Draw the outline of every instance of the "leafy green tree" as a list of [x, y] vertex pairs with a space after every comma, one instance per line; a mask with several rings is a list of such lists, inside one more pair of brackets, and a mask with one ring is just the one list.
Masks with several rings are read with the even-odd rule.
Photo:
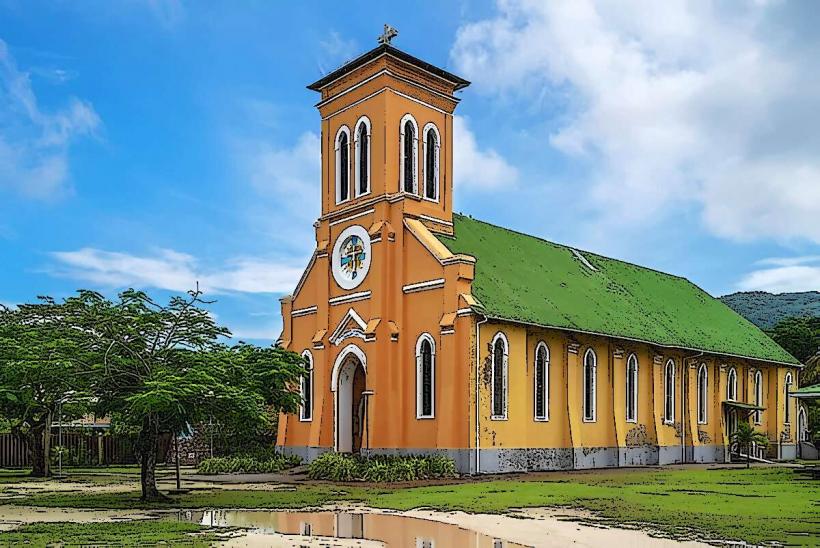
[[768, 333], [775, 341], [797, 358], [804, 363], [820, 351], [820, 317], [810, 316], [785, 318], [772, 329]]
[[731, 440], [739, 444], [739, 446], [746, 449], [747, 459], [747, 468], [750, 468], [751, 456], [751, 449], [753, 445], [762, 446], [764, 447], [768, 445], [768, 439], [766, 435], [756, 430], [746, 421], [740, 421], [735, 432], [731, 436]]
[[220, 327], [203, 307], [202, 293], [198, 289], [188, 293], [187, 297], [172, 297], [167, 305], [156, 303], [144, 292], [132, 290], [123, 291], [114, 302], [94, 292], [80, 292], [88, 306], [72, 321], [92, 338], [100, 357], [91, 388], [97, 400], [97, 413], [110, 415], [138, 432], [137, 451], [140, 457], [142, 500], [156, 500], [166, 498], [157, 490], [155, 473], [161, 432], [176, 434], [211, 418], [224, 422], [251, 426], [264, 424], [267, 419], [266, 404], [272, 402], [288, 411], [298, 406], [298, 379], [305, 369], [300, 357], [279, 349], [257, 349], [246, 344], [231, 348], [220, 343], [220, 338], [230, 335], [226, 328]]
[[95, 357], [84, 334], [65, 321], [83, 304], [75, 299], [60, 303], [43, 296], [37, 304], [22, 304], [15, 309], [0, 307], [0, 415], [9, 422], [11, 431], [27, 439], [32, 466], [32, 475], [42, 477], [50, 475], [49, 464], [51, 424], [55, 419], [70, 420], [81, 417], [87, 408], [87, 393], [89, 377]]

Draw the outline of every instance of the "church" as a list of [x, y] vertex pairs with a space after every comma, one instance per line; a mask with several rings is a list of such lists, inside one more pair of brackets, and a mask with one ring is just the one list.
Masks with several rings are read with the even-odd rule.
[[307, 87], [320, 95], [317, 107], [321, 120], [321, 215], [315, 223], [316, 248], [293, 294], [281, 299], [283, 330], [278, 344], [305, 357], [309, 372], [301, 380], [302, 405], [298, 413], [279, 417], [278, 449], [309, 461], [328, 451], [364, 454], [447, 454], [465, 474], [729, 461], [738, 451], [729, 438], [740, 421], [748, 421], [771, 440], [767, 448], [754, 448], [754, 458], [794, 459], [796, 448], [794, 393], [801, 364], [751, 323], [684, 278], [530, 236], [453, 212], [453, 116], [466, 80], [393, 47], [387, 34], [379, 45]]

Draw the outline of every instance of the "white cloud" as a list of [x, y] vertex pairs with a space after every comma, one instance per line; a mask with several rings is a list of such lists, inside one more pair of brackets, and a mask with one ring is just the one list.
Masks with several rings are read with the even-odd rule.
[[766, 2], [733, 5], [732, 12], [722, 12], [720, 3], [674, 1], [646, 2], [499, 0], [494, 17], [462, 26], [451, 54], [456, 65], [485, 94], [528, 99], [533, 103], [549, 100], [552, 120], [556, 108], [563, 111], [561, 126], [551, 132], [550, 145], [566, 155], [592, 163], [589, 193], [604, 222], [642, 224], [663, 218], [661, 213], [693, 203], [700, 208], [704, 225], [716, 235], [739, 240], [766, 238], [820, 240], [820, 140], [816, 129], [820, 124], [820, 75], [813, 50], [786, 28], [775, 28]]
[[453, 141], [454, 183], [458, 189], [469, 189], [484, 190], [496, 188], [503, 185], [508, 187], [516, 182], [518, 178], [518, 171], [493, 149], [480, 149], [473, 133], [470, 129], [468, 120], [461, 116], [455, 116]]
[[51, 255], [61, 264], [51, 273], [109, 287], [146, 287], [181, 292], [194, 288], [196, 283], [207, 293], [239, 292], [244, 293], [281, 293], [293, 291], [305, 267], [286, 260], [265, 260], [245, 258], [230, 260], [221, 270], [202, 267], [194, 256], [166, 249], [159, 250], [153, 255], [141, 256], [118, 252], [113, 252], [90, 248], [83, 248], [75, 251], [56, 252]]
[[69, 98], [67, 106], [53, 113], [46, 113], [41, 110], [27, 73], [19, 71], [5, 43], [0, 39], [0, 188], [6, 187], [26, 196], [41, 199], [54, 199], [66, 191], [69, 178], [69, 147], [76, 138], [95, 134], [102, 123], [91, 104], [74, 97]]
[[319, 41], [319, 45], [321, 49], [321, 55], [317, 62], [319, 70], [321, 74], [326, 74], [353, 59], [360, 50], [355, 40], [343, 38], [337, 31], [330, 31], [325, 38]]
[[172, 27], [179, 23], [185, 16], [185, 9], [182, 0], [146, 0], [147, 6], [151, 12], [164, 27]]
[[774, 265], [768, 268], [762, 268], [751, 272], [744, 276], [738, 284], [738, 289], [746, 291], [759, 290], [777, 293], [787, 292], [815, 291], [820, 290], [820, 256], [811, 256], [784, 258], [770, 258], [759, 262], [760, 266]]

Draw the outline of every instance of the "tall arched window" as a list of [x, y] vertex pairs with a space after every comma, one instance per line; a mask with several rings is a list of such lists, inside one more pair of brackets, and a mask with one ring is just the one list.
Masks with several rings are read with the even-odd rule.
[[361, 196], [370, 192], [370, 120], [366, 117], [361, 117], [357, 123], [355, 135], [355, 150], [356, 180], [355, 191], [357, 196]]
[[800, 406], [798, 412], [798, 441], [809, 441], [809, 435], [807, 415], [805, 407]]
[[583, 420], [586, 422], [595, 422], [597, 417], [596, 404], [597, 361], [597, 357], [593, 349], [589, 348], [584, 355], [583, 376]]
[[698, 424], [706, 424], [708, 416], [707, 414], [708, 402], [708, 370], [706, 364], [702, 363], [699, 367], [697, 381], [697, 408]]
[[431, 335], [424, 333], [419, 337], [416, 347], [416, 375], [417, 397], [417, 418], [434, 418], [435, 386], [435, 343]]
[[438, 130], [434, 124], [427, 124], [424, 129], [424, 198], [431, 200], [438, 201], [439, 197], [439, 172], [440, 138]]
[[666, 364], [664, 376], [664, 423], [674, 423], [675, 417], [675, 365], [674, 361], [670, 359]]
[[[759, 369], [755, 374], [754, 388], [755, 392], [755, 405], [762, 408], [763, 398], [763, 382], [762, 373]], [[754, 420], [755, 424], [761, 424], [762, 420], [762, 411], [756, 410], [754, 414]]]
[[402, 191], [409, 193], [417, 193], [417, 167], [418, 163], [417, 148], [417, 125], [412, 116], [408, 114], [403, 117], [401, 123], [401, 163], [400, 182]]
[[536, 347], [535, 356], [534, 381], [534, 419], [537, 421], [545, 421], [549, 420], [549, 351], [547, 345], [543, 342], [539, 342]]
[[789, 396], [793, 379], [792, 375], [789, 371], [785, 376], [784, 389], [784, 403], [785, 407], [784, 412], [784, 421], [786, 424], [790, 424], [790, 413]]
[[350, 137], [348, 127], [342, 126], [337, 133], [335, 144], [335, 149], [336, 167], [335, 171], [336, 175], [336, 202], [341, 203], [347, 201], [350, 196], [349, 173], [350, 175], [349, 154], [349, 149]]
[[736, 401], [737, 397], [737, 375], [736, 371], [733, 366], [729, 371], [727, 377], [727, 401]]
[[638, 387], [638, 360], [636, 354], [630, 354], [627, 360], [626, 375], [626, 422], [637, 422], [637, 409]]
[[507, 403], [508, 345], [507, 340], [503, 333], [499, 333], [494, 337], [492, 347], [493, 352], [492, 359], [492, 377], [491, 381], [492, 391], [492, 419], [507, 419]]
[[305, 364], [306, 372], [301, 375], [300, 380], [300, 394], [302, 402], [300, 406], [300, 421], [312, 421], [313, 393], [313, 359], [311, 353], [306, 349], [302, 354]]

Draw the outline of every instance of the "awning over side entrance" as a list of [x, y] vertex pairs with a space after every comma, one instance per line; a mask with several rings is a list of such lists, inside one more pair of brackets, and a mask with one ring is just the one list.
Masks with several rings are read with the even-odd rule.
[[726, 400], [722, 402], [724, 407], [729, 408], [746, 411], [747, 412], [764, 411], [766, 407], [758, 406], [753, 404], [742, 402], [732, 401]]
[[820, 399], [820, 384], [803, 387], [793, 392], [790, 392], [790, 396], [801, 399]]

